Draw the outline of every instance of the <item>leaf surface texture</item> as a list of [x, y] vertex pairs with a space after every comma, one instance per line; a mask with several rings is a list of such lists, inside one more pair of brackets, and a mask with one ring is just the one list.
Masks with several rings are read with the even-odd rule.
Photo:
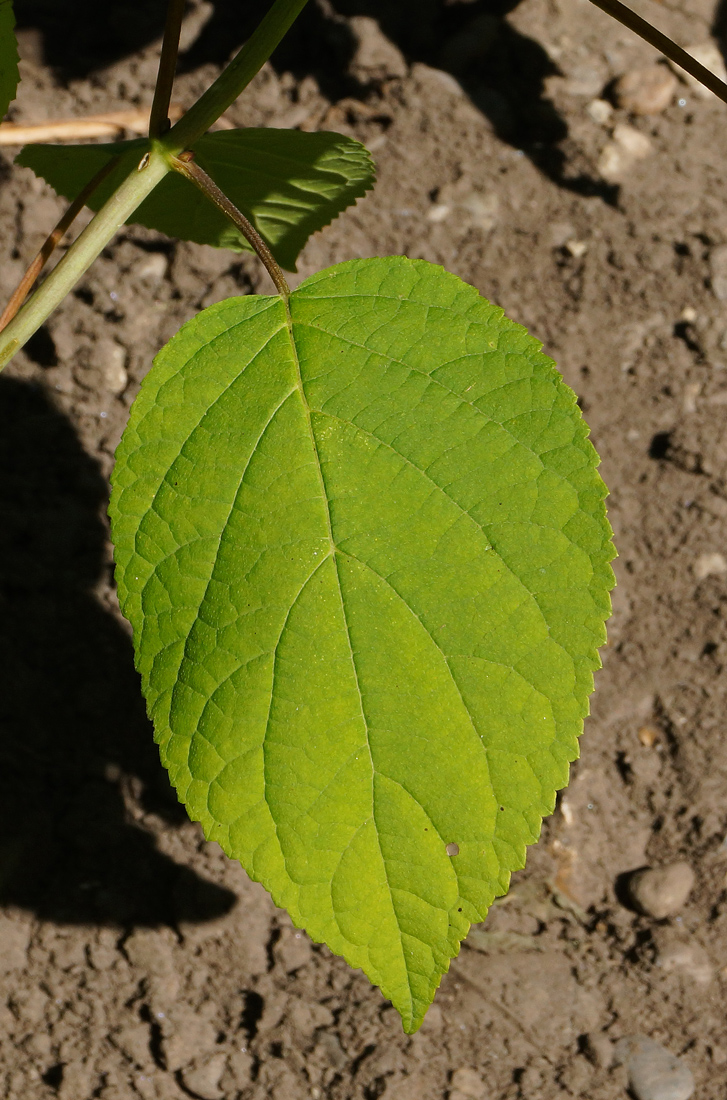
[[[278, 129], [248, 129], [207, 134], [193, 146], [196, 159], [233, 203], [250, 219], [284, 268], [295, 271], [298, 254], [310, 235], [328, 224], [374, 185], [375, 169], [366, 147], [350, 138], [327, 132], [311, 133]], [[98, 210], [140, 160], [149, 145], [145, 139], [113, 144], [68, 146], [28, 145], [17, 156], [17, 163], [29, 167], [63, 196], [73, 200], [101, 168], [117, 155], [122, 159], [89, 200], [90, 209]], [[177, 173], [170, 173], [136, 211], [132, 221], [176, 238], [238, 251], [250, 248], [234, 224], [190, 182]]]
[[612, 548], [597, 460], [574, 396], [534, 339], [453, 275], [423, 261], [391, 258], [350, 261], [308, 279], [291, 296], [289, 316], [281, 298], [252, 296], [228, 300], [199, 314], [162, 350], [139, 395], [116, 459], [112, 514], [121, 607], [134, 626], [137, 661], [164, 764], [190, 813], [311, 935], [364, 971], [400, 1011], [406, 1031], [416, 1030], [471, 922], [480, 922], [535, 840], [575, 757], [610, 605]]

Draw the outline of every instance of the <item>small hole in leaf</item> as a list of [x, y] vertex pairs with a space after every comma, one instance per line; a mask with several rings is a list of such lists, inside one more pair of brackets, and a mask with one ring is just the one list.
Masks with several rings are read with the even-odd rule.
[[446, 845], [446, 852], [448, 856], [452, 857], [458, 855], [460, 850], [459, 845], [455, 842], [451, 842]]

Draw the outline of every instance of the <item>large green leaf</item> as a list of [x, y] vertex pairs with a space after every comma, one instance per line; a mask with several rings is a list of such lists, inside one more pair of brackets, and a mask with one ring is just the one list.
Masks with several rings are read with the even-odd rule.
[[15, 21], [12, 0], [0, 0], [0, 122], [5, 115], [11, 102], [15, 97], [19, 78], [17, 45], [15, 33]]
[[424, 261], [393, 258], [350, 261], [310, 278], [291, 296], [289, 317], [281, 298], [252, 296], [227, 300], [196, 316], [159, 355], [141, 390], [117, 455], [111, 511], [121, 606], [134, 627], [136, 657], [164, 763], [190, 813], [310, 934], [365, 971], [400, 1011], [407, 1031], [416, 1030], [460, 941], [519, 869], [574, 760], [610, 605], [612, 547], [596, 457], [573, 394], [535, 340], [459, 279]]
[[[249, 129], [206, 134], [194, 146], [196, 159], [238, 208], [252, 221], [284, 268], [295, 271], [297, 256], [310, 235], [325, 226], [373, 186], [376, 171], [366, 147], [350, 138], [329, 132], [310, 133], [277, 129]], [[99, 209], [139, 161], [148, 145], [145, 139], [113, 144], [68, 146], [26, 145], [15, 161], [30, 168], [63, 196], [73, 200], [100, 169], [118, 154], [121, 161], [88, 202], [93, 211]], [[239, 251], [250, 247], [234, 225], [195, 186], [178, 174], [169, 174], [134, 214], [132, 221], [177, 238]]]

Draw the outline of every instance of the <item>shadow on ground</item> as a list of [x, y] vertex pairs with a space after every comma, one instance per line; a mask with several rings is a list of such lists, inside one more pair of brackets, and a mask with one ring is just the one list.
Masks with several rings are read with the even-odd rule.
[[128, 814], [123, 791], [133, 787], [133, 803], [175, 825], [187, 820], [159, 762], [134, 669], [130, 639], [118, 621], [90, 592], [107, 566], [105, 522], [106, 485], [95, 462], [85, 453], [69, 421], [53, 407], [40, 389], [14, 379], [0, 378], [0, 394], [0, 648], [3, 688], [0, 698], [0, 899], [57, 922], [152, 926], [212, 919], [229, 910], [236, 900], [230, 892], [203, 880], [158, 851], [151, 835]]
[[[540, 44], [516, 31], [505, 18], [520, 0], [359, 0], [311, 0], [273, 57], [275, 68], [292, 71], [299, 77], [312, 72], [325, 95], [334, 102], [344, 96], [369, 94], [347, 72], [356, 44], [346, 17], [363, 14], [376, 19], [386, 36], [398, 46], [409, 62], [420, 61], [452, 73], [501, 139], [524, 151], [545, 175], [565, 189], [583, 195], [596, 195], [614, 204], [618, 191], [598, 178], [570, 172], [562, 144], [569, 134], [567, 124], [543, 91], [545, 78], [559, 71]], [[100, 6], [96, 0], [66, 0], [61, 9], [55, 0], [16, 0], [19, 26], [39, 29], [44, 37], [45, 61], [68, 75], [82, 76], [148, 44], [162, 34], [165, 0], [113, 0]], [[238, 45], [245, 41], [270, 6], [265, 0], [212, 0], [212, 14], [181, 62], [181, 70], [192, 70], [208, 63], [223, 64]]]

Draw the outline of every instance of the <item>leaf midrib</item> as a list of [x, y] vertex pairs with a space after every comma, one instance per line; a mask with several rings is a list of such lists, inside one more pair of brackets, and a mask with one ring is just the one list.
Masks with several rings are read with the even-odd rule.
[[376, 773], [369, 733], [370, 728], [366, 713], [356, 660], [352, 643], [339, 572], [337, 548], [333, 533], [328, 494], [312, 423], [311, 410], [306, 396], [294, 333], [290, 302], [286, 299], [285, 304], [287, 327], [296, 373], [298, 389], [309, 435], [326, 518], [327, 528], [342, 614], [365, 734], [372, 778], [371, 793], [371, 811], [376, 841], [387, 885], [392, 913], [399, 937], [412, 1017], [415, 1011], [413, 992], [403, 944], [403, 933], [394, 903], [393, 889], [389, 879], [387, 863], [381, 846], [376, 818], [375, 797], [373, 778]]

